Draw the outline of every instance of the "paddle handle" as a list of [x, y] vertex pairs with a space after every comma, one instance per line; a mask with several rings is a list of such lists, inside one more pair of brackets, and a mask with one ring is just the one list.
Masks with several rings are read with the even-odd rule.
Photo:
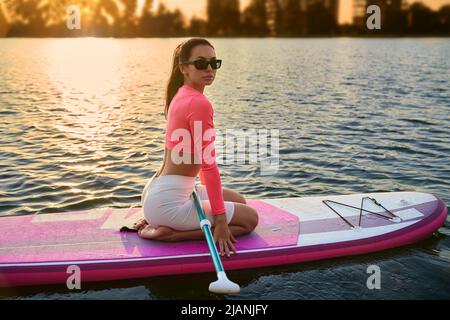
[[215, 268], [217, 273], [224, 271], [223, 265], [219, 256], [211, 230], [211, 224], [209, 220], [205, 216], [202, 211], [201, 204], [198, 198], [196, 191], [194, 189], [193, 194], [194, 200], [199, 218], [201, 227], [205, 235]]

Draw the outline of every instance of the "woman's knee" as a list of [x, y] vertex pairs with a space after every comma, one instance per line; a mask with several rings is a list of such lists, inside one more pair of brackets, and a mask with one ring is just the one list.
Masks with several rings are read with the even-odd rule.
[[224, 201], [228, 201], [245, 204], [247, 203], [245, 197], [236, 191], [227, 188], [223, 188], [223, 195]]
[[248, 206], [249, 210], [248, 219], [248, 228], [250, 231], [250, 232], [254, 230], [256, 227], [259, 221], [259, 219], [257, 211], [253, 208]]
[[243, 196], [239, 194], [238, 195], [238, 201], [236, 201], [243, 204], [247, 204], [247, 202], [244, 196]]
[[239, 203], [235, 203], [235, 212], [230, 224], [238, 225], [244, 228], [249, 232], [252, 232], [256, 227], [258, 223], [259, 218], [256, 210], [252, 207]]

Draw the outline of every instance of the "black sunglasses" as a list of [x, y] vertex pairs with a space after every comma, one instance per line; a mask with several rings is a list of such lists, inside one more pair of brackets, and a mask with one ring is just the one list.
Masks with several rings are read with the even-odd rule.
[[195, 68], [199, 70], [203, 70], [207, 69], [208, 65], [211, 65], [212, 69], [218, 69], [221, 67], [222, 61], [223, 60], [217, 59], [213, 59], [210, 61], [209, 61], [202, 59], [198, 59], [200, 60], [190, 61], [186, 62], [186, 64], [194, 64]]

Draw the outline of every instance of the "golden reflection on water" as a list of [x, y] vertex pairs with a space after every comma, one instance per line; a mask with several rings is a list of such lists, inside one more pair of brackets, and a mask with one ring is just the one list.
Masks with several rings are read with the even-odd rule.
[[55, 127], [71, 139], [65, 139], [61, 147], [73, 153], [78, 153], [82, 150], [87, 150], [95, 153], [100, 157], [105, 156], [102, 152], [106, 143], [114, 143], [115, 139], [111, 133], [120, 127], [120, 123], [124, 116], [124, 111], [120, 102], [121, 83], [123, 78], [123, 47], [115, 39], [103, 39], [86, 38], [80, 39], [49, 40], [46, 50], [48, 60], [48, 76], [60, 99], [60, 107], [64, 110], [59, 114], [55, 116]]

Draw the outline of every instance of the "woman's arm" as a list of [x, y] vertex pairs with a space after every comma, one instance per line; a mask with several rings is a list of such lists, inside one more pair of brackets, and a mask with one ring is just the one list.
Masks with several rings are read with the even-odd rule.
[[192, 138], [193, 148], [192, 152], [196, 155], [197, 159], [201, 159], [201, 169], [200, 178], [206, 187], [212, 210], [213, 215], [221, 214], [225, 213], [225, 209], [222, 191], [221, 179], [218, 166], [215, 160], [215, 150], [214, 146], [215, 136], [215, 132], [213, 120], [213, 109], [209, 101], [202, 97], [194, 97], [191, 101], [187, 118], [189, 122], [190, 132]]
[[204, 170], [200, 169], [199, 174], [200, 182], [202, 185], [206, 185], [206, 182], [203, 171]]
[[[192, 99], [188, 116], [190, 131], [193, 138], [193, 152], [202, 160], [200, 174], [201, 183], [205, 184], [213, 215], [215, 224], [214, 233], [214, 240], [219, 246], [219, 253], [229, 255], [230, 250], [236, 253], [235, 247], [232, 243], [236, 241], [229, 228], [225, 213], [226, 213], [223, 198], [221, 181], [218, 167], [215, 158], [215, 150], [214, 148], [215, 134], [213, 119], [213, 109], [211, 104], [204, 97], [196, 97]], [[201, 127], [201, 133], [198, 132]]]

